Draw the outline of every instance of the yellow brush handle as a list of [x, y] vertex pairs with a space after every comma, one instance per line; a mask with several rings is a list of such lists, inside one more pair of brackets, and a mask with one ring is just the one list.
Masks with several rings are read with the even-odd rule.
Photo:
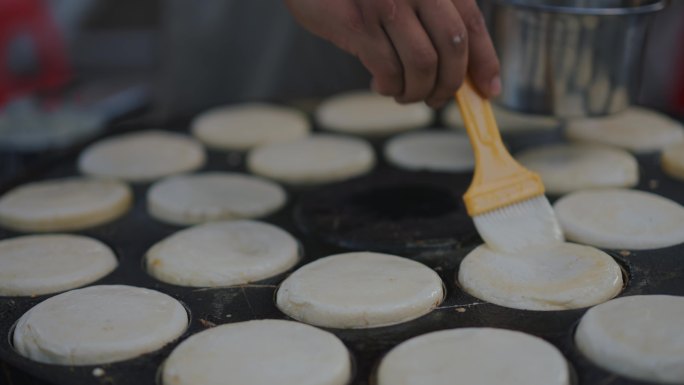
[[472, 183], [463, 197], [470, 216], [474, 216], [536, 196], [544, 194], [544, 188], [539, 176], [521, 166], [509, 153], [503, 144], [489, 101], [480, 94], [474, 87], [470, 79], [466, 79], [455, 95], [474, 151], [476, 165]]

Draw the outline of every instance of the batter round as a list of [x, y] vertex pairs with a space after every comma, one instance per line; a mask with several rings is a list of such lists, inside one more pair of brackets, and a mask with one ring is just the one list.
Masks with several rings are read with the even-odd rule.
[[244, 284], [274, 276], [287, 270], [296, 264], [299, 259], [298, 243], [290, 234], [270, 224], [255, 221], [239, 220], [204, 224], [180, 231], [154, 245], [146, 254], [147, 271], [158, 280], [177, 285], [199, 287], [206, 286], [212, 287]]
[[639, 176], [637, 160], [629, 152], [619, 149], [606, 146], [583, 144], [558, 144], [535, 148], [516, 154], [516, 159], [526, 167], [540, 174], [547, 192], [551, 194], [562, 195], [573, 191], [593, 188], [616, 187], [632, 187], [638, 183]]
[[684, 242], [684, 207], [675, 202], [655, 194], [637, 190], [617, 189], [600, 189], [574, 192], [558, 200], [554, 205], [557, 216], [566, 236], [569, 240], [604, 248], [633, 250], [663, 248]]
[[306, 136], [310, 130], [310, 125], [305, 115], [301, 112], [294, 109], [262, 103], [247, 103], [215, 108], [200, 114], [192, 123], [192, 134], [209, 147], [227, 150], [246, 150], [267, 143], [291, 140]]
[[36, 182], [23, 185], [9, 191], [0, 198], [0, 225], [15, 230], [29, 232], [67, 231], [83, 229], [109, 222], [120, 216], [128, 210], [132, 202], [132, 194], [130, 188], [124, 183], [108, 180], [100, 180], [88, 178], [64, 178]]
[[349, 353], [343, 343], [333, 334], [310, 326], [290, 321], [265, 319], [221, 325], [201, 332], [192, 336], [176, 347], [164, 364], [162, 372], [162, 385], [222, 385], [228, 383], [247, 385], [346, 385], [351, 377], [351, 365]]
[[661, 113], [640, 107], [633, 106], [621, 112], [607, 117], [571, 120], [567, 123], [566, 136], [573, 141], [596, 143], [610, 145], [626, 149], [636, 153], [642, 153], [658, 151], [676, 142], [684, 141], [684, 127], [678, 122]]
[[116, 257], [110, 248], [98, 241], [88, 237], [76, 235], [31, 235], [7, 239], [0, 241], [0, 296], [29, 296], [47, 294], [71, 289], [91, 283], [105, 276], [115, 269], [118, 264]]
[[592, 308], [583, 316], [576, 331], [575, 340], [580, 351], [598, 366], [624, 376], [645, 381], [673, 384], [681, 384], [684, 377], [684, 315], [684, 297], [664, 295], [639, 295], [617, 298]]
[[471, 145], [467, 136], [459, 133], [440, 131], [422, 131], [413, 133], [408, 133], [392, 138], [385, 146], [385, 156], [388, 161], [396, 166], [410, 170], [424, 170], [454, 172], [471, 171], [474, 167], [474, 157]]
[[148, 130], [116, 136], [99, 141], [85, 149], [81, 154], [78, 160], [78, 168], [83, 174], [120, 179], [133, 182], [149, 182], [169, 175], [196, 170], [204, 165], [206, 156], [202, 147], [198, 142], [187, 136], [171, 132], [156, 130]]
[[609, 255], [595, 248], [576, 244], [559, 242], [551, 245], [512, 253], [496, 252], [484, 245], [478, 247], [468, 254], [461, 263], [458, 275], [458, 280], [462, 288], [470, 294], [485, 301], [510, 308], [545, 311], [570, 309], [591, 306], [605, 301], [617, 295], [621, 291], [623, 284], [621, 268]]
[[570, 385], [570, 376], [567, 362], [557, 348], [540, 338], [517, 331], [491, 328], [460, 328], [433, 332], [416, 337], [402, 343], [389, 352], [383, 359], [378, 369], [378, 385], [411, 385], [415, 384], [448, 385], [456, 384], [483, 385], [503, 384], [512, 385]]
[[293, 141], [268, 144], [254, 149], [248, 154], [247, 164], [248, 168], [252, 173], [283, 182], [294, 184], [309, 184], [324, 183], [343, 180], [366, 173], [374, 166], [375, 162], [374, 152], [370, 145], [363, 140], [345, 136], [326, 134], [317, 134], [309, 137]]
[[426, 126], [433, 120], [432, 110], [423, 103], [399, 104], [393, 98], [383, 96], [367, 91], [357, 91], [337, 95], [325, 100], [317, 109], [315, 113], [315, 119], [323, 129], [342, 133], [366, 136], [385, 136]]
[[338, 328], [366, 328], [400, 323], [414, 319], [430, 312], [443, 300], [444, 291], [441, 279], [435, 272], [420, 263], [404, 258], [392, 255], [368, 252], [351, 252], [322, 258], [301, 267], [286, 279], [280, 286], [276, 298], [278, 308], [286, 314], [295, 319], [318, 326]]
[[216, 172], [209, 172], [198, 174], [173, 176], [157, 182], [147, 192], [147, 205], [149, 213], [158, 220], [174, 224], [184, 225], [195, 224], [219, 220], [262, 217], [275, 212], [283, 206], [286, 200], [286, 193], [279, 185], [264, 179], [244, 174]]
[[14, 346], [18, 353], [32, 360], [44, 363], [67, 365], [90, 365], [114, 362], [133, 358], [143, 354], [157, 350], [180, 336], [186, 329], [188, 322], [188, 315], [182, 304], [170, 296], [153, 290], [123, 285], [102, 285], [73, 290], [50, 298], [36, 305], [21, 317], [16, 326], [13, 337]]
[[684, 180], [684, 141], [667, 147], [663, 151], [661, 158], [661, 163], [663, 171], [672, 177], [677, 179]]

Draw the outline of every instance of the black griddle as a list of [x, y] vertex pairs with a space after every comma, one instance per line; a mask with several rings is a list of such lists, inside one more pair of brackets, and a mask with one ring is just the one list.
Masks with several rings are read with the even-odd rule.
[[[394, 326], [358, 330], [326, 329], [339, 337], [351, 351], [354, 364], [353, 384], [372, 384], [375, 370], [380, 360], [390, 349], [409, 338], [441, 329], [482, 326], [517, 330], [541, 337], [556, 346], [567, 358], [578, 385], [635, 385], [648, 383], [624, 378], [597, 367], [579, 353], [573, 341], [573, 331], [586, 309], [547, 312], [516, 310], [487, 303], [462, 292], [455, 279], [460, 261], [481, 242], [459, 198], [469, 183], [472, 174], [402, 171], [387, 165], [382, 158], [383, 140], [373, 140], [379, 163], [371, 173], [348, 181], [316, 187], [286, 187], [289, 199], [285, 208], [262, 220], [282, 227], [301, 241], [304, 257], [292, 270], [275, 277], [243, 286], [218, 288], [187, 288], [159, 282], [144, 272], [142, 257], [152, 245], [182, 228], [156, 221], [146, 213], [145, 194], [150, 184], [133, 184], [135, 203], [128, 213], [111, 223], [77, 232], [101, 240], [115, 250], [120, 265], [112, 274], [92, 284], [124, 284], [154, 289], [173, 296], [186, 305], [190, 318], [189, 328], [180, 339], [155, 352], [122, 362], [87, 366], [64, 366], [36, 363], [17, 354], [10, 343], [13, 325], [24, 312], [52, 295], [33, 297], [0, 297], [0, 384], [68, 384], [157, 385], [160, 365], [178, 343], [193, 334], [216, 325], [264, 318], [287, 319], [275, 306], [274, 295], [278, 284], [295, 269], [318, 258], [345, 251], [364, 250], [392, 252], [428, 265], [441, 276], [447, 291], [445, 300], [436, 310], [418, 319]], [[620, 295], [661, 294], [684, 295], [684, 243], [670, 248], [643, 251], [606, 250], [624, 269], [627, 284]], [[654, 192], [684, 204], [684, 183], [665, 176], [660, 170], [658, 155], [639, 156], [641, 177], [638, 189]], [[0, 194], [20, 183], [76, 175], [75, 160], [82, 145], [25, 172], [0, 186]], [[244, 153], [209, 151], [208, 163], [202, 170], [244, 171]], [[513, 152], [527, 146], [560, 141], [560, 132], [518, 135], [508, 138], [507, 143]], [[109, 135], [151, 127], [143, 124], [123, 124], [111, 128]], [[188, 120], [164, 125], [167, 130], [187, 132]], [[0, 228], [0, 240], [24, 234]]]

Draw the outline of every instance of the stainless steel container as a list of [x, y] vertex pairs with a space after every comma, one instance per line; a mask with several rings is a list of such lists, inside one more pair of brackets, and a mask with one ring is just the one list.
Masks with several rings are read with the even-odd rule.
[[667, 0], [482, 0], [481, 5], [501, 61], [503, 92], [497, 101], [505, 106], [519, 111], [563, 117], [574, 117], [604, 115], [616, 112], [626, 107], [638, 90], [642, 50], [651, 14], [665, 7]]

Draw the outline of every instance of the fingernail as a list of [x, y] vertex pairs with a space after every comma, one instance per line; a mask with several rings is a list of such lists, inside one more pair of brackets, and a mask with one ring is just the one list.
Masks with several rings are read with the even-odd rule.
[[496, 96], [500, 94], [501, 92], [502, 85], [501, 84], [501, 77], [497, 76], [491, 80], [490, 85], [490, 92], [492, 96]]

